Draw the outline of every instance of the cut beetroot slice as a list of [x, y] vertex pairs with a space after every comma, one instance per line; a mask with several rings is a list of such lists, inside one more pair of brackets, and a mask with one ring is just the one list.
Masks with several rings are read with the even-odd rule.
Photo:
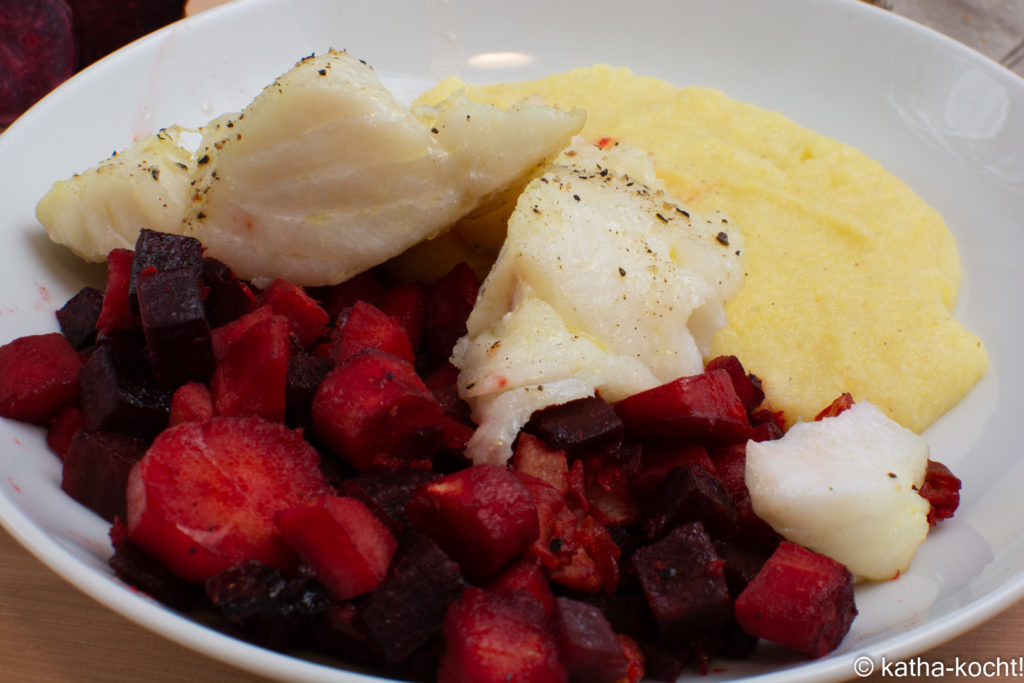
[[554, 622], [564, 665], [571, 683], [617, 683], [627, 676], [628, 664], [625, 654], [608, 621], [597, 607], [561, 596], [555, 601]]
[[415, 491], [405, 508], [411, 527], [433, 538], [447, 554], [457, 561], [467, 576], [479, 578], [491, 576], [503, 565], [514, 558], [526, 547], [538, 539], [539, 532], [537, 510], [529, 491], [508, 468], [495, 465], [478, 465], [432, 480]]
[[751, 430], [744, 405], [735, 390], [728, 372], [721, 368], [709, 372], [681, 378], [629, 397], [615, 404], [616, 411], [625, 425], [627, 435], [641, 440], [654, 441], [692, 440], [702, 444], [728, 443], [746, 440]]
[[511, 680], [530, 681], [534, 683], [566, 683], [566, 674], [561, 664], [556, 636], [542, 605], [527, 593], [501, 595], [475, 587], [468, 587], [448, 612], [443, 629], [444, 651], [438, 673], [438, 683], [501, 683]]
[[306, 346], [319, 339], [326, 334], [329, 317], [326, 311], [301, 287], [282, 279], [277, 279], [270, 283], [260, 294], [258, 298], [259, 303], [267, 305], [277, 314], [287, 317], [291, 322], [291, 329], [301, 347]]
[[62, 0], [1, 0], [0, 5], [0, 44], [4, 49], [0, 50], [0, 121], [0, 129], [10, 124], [38, 100], [73, 74], [75, 67], [75, 41], [73, 33], [71, 8]]
[[342, 313], [332, 336], [331, 359], [336, 364], [341, 364], [364, 349], [374, 348], [390, 353], [411, 363], [415, 363], [415, 356], [408, 336], [399, 322], [371, 304], [360, 301]]
[[0, 348], [0, 416], [27, 422], [42, 424], [59, 413], [65, 406], [76, 400], [78, 388], [78, 373], [82, 363], [77, 353], [65, 337], [58, 332], [18, 338]]
[[61, 332], [77, 350], [82, 350], [94, 343], [97, 336], [97, 323], [103, 302], [103, 292], [91, 287], [84, 287], [70, 299], [64, 305], [56, 314], [60, 326]]
[[279, 537], [272, 520], [278, 511], [306, 504], [328, 493], [319, 465], [319, 454], [297, 432], [256, 417], [220, 417], [201, 423], [190, 422], [166, 429], [159, 435], [129, 476], [127, 521], [130, 539], [165, 564], [174, 574], [197, 583], [250, 558], [286, 570], [294, 569], [297, 559], [295, 552]]
[[290, 351], [290, 323], [287, 318], [273, 313], [269, 306], [263, 306], [245, 316], [212, 331], [211, 338], [216, 361], [211, 383], [214, 401], [218, 414], [231, 416], [256, 415], [272, 421], [283, 421], [286, 414], [286, 401]]
[[332, 370], [323, 381], [313, 400], [312, 414], [315, 431], [338, 457], [364, 472], [413, 466], [426, 468], [441, 446], [443, 413], [436, 399], [423, 383], [411, 363], [394, 355], [375, 349], [366, 349]]
[[784, 540], [735, 601], [735, 616], [742, 628], [751, 635], [789, 646], [814, 658], [821, 657], [835, 649], [848, 631], [857, 611], [854, 602], [852, 575], [845, 566], [828, 557]]
[[327, 496], [312, 504], [281, 510], [274, 515], [274, 523], [284, 538], [300, 554], [335, 601], [344, 601], [371, 591], [381, 584], [386, 574], [397, 544], [395, 538], [384, 524], [360, 501], [350, 497]]
[[129, 295], [132, 277], [131, 272], [134, 254], [130, 249], [114, 249], [107, 254], [106, 286], [101, 309], [97, 322], [97, 328], [100, 332], [107, 333], [135, 328], [141, 325], [138, 316], [129, 303]]
[[72, 439], [63, 463], [61, 488], [70, 496], [108, 521], [113, 521], [116, 516], [123, 517], [126, 513], [126, 489], [129, 473], [134, 465], [143, 457], [146, 445], [143, 440], [127, 435], [79, 430]]
[[446, 274], [439, 278], [430, 291], [425, 303], [426, 318], [422, 341], [428, 364], [432, 368], [447, 362], [456, 341], [466, 333], [466, 322], [475, 302], [479, 288], [479, 281], [473, 270], [466, 263], [460, 263]]

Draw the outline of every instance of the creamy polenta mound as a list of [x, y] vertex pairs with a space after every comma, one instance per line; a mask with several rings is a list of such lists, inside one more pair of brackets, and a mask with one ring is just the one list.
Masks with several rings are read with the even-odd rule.
[[728, 323], [714, 338], [712, 354], [734, 354], [763, 381], [770, 405], [784, 411], [789, 421], [812, 418], [839, 394], [849, 391], [857, 401], [870, 401], [907, 428], [920, 432], [957, 403], [986, 370], [987, 356], [981, 341], [951, 316], [961, 278], [961, 266], [954, 240], [941, 216], [882, 166], [855, 149], [802, 127], [781, 115], [733, 100], [715, 90], [696, 87], [678, 88], [657, 79], [633, 75], [629, 70], [599, 65], [527, 82], [472, 87], [450, 78], [420, 98], [429, 105], [464, 87], [470, 99], [506, 107], [528, 97], [565, 109], [583, 108], [589, 117], [581, 135], [592, 141], [609, 138], [649, 150], [669, 191], [700, 212], [722, 211], [743, 231], [746, 283], [726, 307]]

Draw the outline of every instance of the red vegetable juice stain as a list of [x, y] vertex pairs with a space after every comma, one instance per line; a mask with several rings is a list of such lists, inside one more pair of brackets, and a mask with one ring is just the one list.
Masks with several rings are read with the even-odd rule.
[[8, 483], [12, 489], [19, 493], [23, 492], [22, 491], [21, 489], [10, 476], [7, 479]]
[[46, 286], [37, 282], [36, 284], [38, 292], [39, 298], [35, 304], [35, 308], [38, 310], [51, 307], [52, 296]]

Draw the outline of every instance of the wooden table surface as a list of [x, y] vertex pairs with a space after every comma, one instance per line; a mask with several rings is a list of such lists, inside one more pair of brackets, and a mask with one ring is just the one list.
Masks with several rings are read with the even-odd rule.
[[[122, 681], [213, 683], [252, 682], [260, 679], [168, 641], [132, 623], [77, 591], [37, 560], [4, 531], [0, 530], [0, 683], [82, 683]], [[1019, 41], [1024, 35], [1022, 0], [952, 0], [947, 12], [937, 12], [934, 1], [892, 0], [887, 4], [896, 11], [939, 28], [987, 53], [1020, 73], [1024, 70]], [[1024, 601], [970, 631], [920, 656], [921, 661], [967, 661], [990, 662], [1024, 656]], [[202, 11], [225, 0], [192, 0], [190, 12]], [[1000, 16], [979, 17], [977, 13], [988, 11]], [[878, 673], [871, 680], [884, 680]]]

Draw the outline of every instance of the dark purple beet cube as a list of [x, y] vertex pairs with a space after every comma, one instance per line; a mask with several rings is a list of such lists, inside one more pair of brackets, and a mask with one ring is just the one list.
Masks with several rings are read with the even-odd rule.
[[212, 329], [239, 318], [255, 309], [257, 305], [256, 297], [247, 283], [237, 278], [228, 266], [219, 260], [206, 256], [202, 260], [202, 280], [206, 293], [205, 302], [206, 316]]
[[109, 533], [114, 550], [107, 563], [121, 580], [172, 608], [187, 611], [196, 603], [201, 596], [198, 587], [174, 575], [165, 566], [127, 538], [127, 530], [122, 520], [118, 518], [114, 522]]
[[137, 274], [135, 281], [140, 317], [154, 379], [159, 386], [173, 388], [190, 381], [208, 381], [214, 366], [214, 356], [209, 326], [206, 320], [199, 279], [193, 269], [183, 267], [164, 270], [146, 269]]
[[570, 683], [615, 683], [627, 677], [627, 660], [611, 626], [600, 610], [594, 606], [564, 597], [556, 598], [556, 604], [553, 616], [561, 654]]
[[621, 440], [624, 432], [623, 424], [612, 406], [599, 397], [595, 396], [573, 400], [563, 404], [550, 406], [534, 413], [526, 427], [526, 431], [534, 434], [550, 445], [573, 454], [603, 447]]
[[643, 508], [647, 521], [647, 528], [652, 537], [660, 537], [672, 529], [688, 522], [700, 522], [713, 538], [722, 538], [734, 535], [739, 528], [737, 512], [727, 489], [719, 477], [700, 464], [683, 462], [672, 469], [656, 487], [646, 497]]
[[298, 643], [316, 619], [330, 608], [332, 602], [320, 584], [304, 573], [290, 576], [278, 569], [264, 565], [254, 559], [220, 572], [205, 582], [205, 590], [208, 598], [220, 611], [228, 622], [239, 629], [250, 640], [266, 647], [280, 649]]
[[103, 343], [96, 348], [79, 372], [79, 396], [87, 427], [95, 431], [109, 431], [153, 435], [166, 427], [169, 416], [171, 393], [153, 387], [148, 361], [143, 349], [112, 343]]
[[360, 612], [369, 636], [381, 650], [388, 661], [397, 662], [405, 659], [440, 631], [448, 606], [459, 597], [466, 585], [459, 568], [432, 540], [422, 534], [412, 533], [402, 539], [387, 578], [361, 605]]
[[97, 330], [96, 323], [102, 308], [104, 294], [100, 290], [90, 287], [84, 287], [66, 302], [64, 306], [59, 309], [56, 314], [61, 331], [75, 349], [81, 350], [93, 344], [97, 336]]
[[110, 522], [117, 516], [126, 517], [126, 488], [129, 473], [132, 467], [144, 454], [147, 442], [135, 437], [116, 433], [79, 430], [72, 439], [63, 461], [61, 488], [70, 496]]
[[160, 232], [144, 228], [140, 232], [136, 242], [131, 265], [131, 276], [129, 286], [129, 302], [132, 310], [137, 310], [136, 280], [140, 272], [151, 268], [159, 271], [181, 268], [191, 269], [197, 282], [201, 282], [202, 274], [202, 245], [196, 238]]
[[316, 391], [332, 367], [331, 358], [313, 355], [298, 347], [293, 347], [289, 357], [286, 384], [286, 409], [285, 422], [291, 428], [307, 427], [312, 424], [311, 407]]
[[676, 643], [688, 640], [705, 633], [725, 628], [733, 619], [732, 603], [724, 575], [723, 563], [716, 553], [711, 540], [700, 523], [691, 523], [676, 528], [663, 539], [634, 553], [632, 563], [653, 615], [667, 641]]
[[339, 486], [339, 494], [352, 497], [361, 501], [397, 535], [401, 534], [408, 526], [408, 519], [405, 511], [406, 503], [418, 487], [438, 477], [437, 473], [427, 470], [406, 468], [397, 470], [366, 473], [348, 479]]

